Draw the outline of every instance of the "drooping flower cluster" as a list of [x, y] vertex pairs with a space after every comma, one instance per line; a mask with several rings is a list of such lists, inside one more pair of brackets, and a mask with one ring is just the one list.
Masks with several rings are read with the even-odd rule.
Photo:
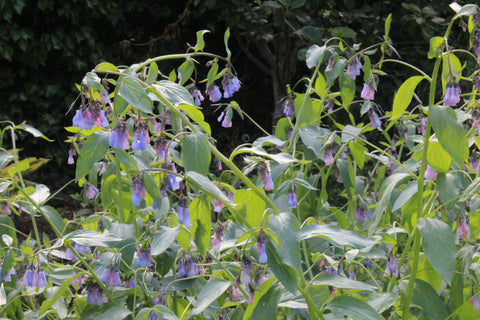
[[258, 166], [258, 172], [259, 176], [263, 183], [265, 191], [269, 191], [273, 190], [274, 186], [274, 183], [270, 172], [266, 163], [260, 163]]
[[207, 88], [207, 93], [211, 102], [215, 102], [219, 101], [222, 97], [222, 95], [220, 91], [218, 86], [214, 85], [212, 85]]
[[[105, 104], [111, 102], [109, 98], [108, 92], [105, 88], [105, 93], [100, 93], [100, 101], [94, 99], [90, 99], [89, 92], [88, 94], [89, 89], [83, 85], [81, 89], [83, 93], [82, 100], [81, 104], [79, 108], [76, 112], [72, 122], [73, 126], [77, 126], [81, 129], [91, 130], [94, 126], [105, 128], [108, 127], [109, 124], [104, 111], [100, 107], [101, 104]], [[86, 99], [90, 100], [89, 106], [86, 105]]]
[[137, 258], [136, 264], [142, 268], [148, 268], [152, 266], [152, 259], [150, 247], [150, 244], [145, 244], [143, 245], [138, 247], [137, 250]]
[[231, 108], [227, 108], [227, 110], [226, 111], [222, 111], [220, 115], [217, 119], [218, 122], [221, 122], [221, 126], [225, 128], [229, 128], [232, 127], [232, 120], [233, 113], [231, 110]]
[[115, 148], [127, 150], [129, 147], [128, 139], [130, 138], [128, 131], [128, 129], [126, 123], [122, 121], [118, 121], [117, 125], [112, 133], [109, 138], [109, 142], [110, 146]]
[[94, 199], [99, 192], [98, 188], [97, 188], [93, 185], [89, 184], [86, 190], [85, 194], [86, 198], [91, 200]]
[[28, 286], [33, 287], [42, 288], [46, 287], [47, 283], [45, 272], [43, 268], [38, 263], [34, 265], [31, 264], [28, 266], [23, 278], [22, 284]]
[[347, 67], [347, 74], [354, 80], [357, 78], [355, 77], [360, 75], [360, 71], [362, 67], [362, 65], [357, 55], [354, 60], [349, 63]]
[[245, 286], [248, 286], [251, 282], [250, 275], [251, 267], [251, 263], [249, 259], [245, 256], [242, 256], [241, 267], [242, 265], [242, 281]]
[[296, 208], [297, 206], [298, 196], [297, 198], [296, 186], [294, 185], [292, 185], [292, 189], [291, 187], [288, 193], [288, 206], [291, 208]]
[[93, 284], [88, 287], [87, 291], [87, 295], [86, 302], [92, 304], [99, 306], [104, 304], [108, 302], [108, 298], [101, 288], [99, 288], [97, 284]]
[[382, 123], [375, 111], [374, 112], [373, 108], [370, 108], [368, 112], [368, 113], [370, 120], [370, 125], [375, 128], [380, 128]]
[[260, 256], [259, 257], [259, 262], [262, 263], [266, 263], [268, 259], [266, 251], [266, 244], [268, 240], [268, 239], [265, 233], [261, 232], [260, 233], [257, 237], [257, 252]]
[[290, 118], [291, 117], [294, 115], [294, 100], [292, 94], [285, 99], [285, 101], [283, 107], [283, 113], [285, 116]]
[[120, 277], [119, 272], [116, 267], [112, 266], [106, 268], [102, 275], [98, 278], [106, 284], [111, 287], [121, 287], [122, 283]]
[[360, 200], [357, 200], [357, 203], [354, 216], [355, 220], [359, 221], [360, 222], [364, 222], [372, 219], [372, 217], [370, 213]]
[[361, 98], [367, 100], [374, 100], [375, 90], [375, 89], [371, 83], [370, 82], [368, 83], [364, 83], [364, 85], [361, 94]]
[[425, 172], [424, 177], [427, 180], [431, 180], [435, 181], [437, 178], [438, 172], [434, 169], [427, 163]]
[[224, 235], [224, 229], [222, 225], [218, 225], [215, 229], [213, 237], [213, 248], [215, 251], [219, 251], [221, 244], [222, 239]]
[[182, 256], [178, 259], [177, 264], [177, 276], [178, 278], [193, 277], [198, 275], [198, 271], [196, 263], [194, 262], [190, 253], [186, 254], [182, 253]]
[[146, 190], [144, 185], [142, 176], [138, 176], [133, 176], [132, 179], [132, 197], [131, 195], [132, 204], [136, 206], [140, 206], [141, 200], [142, 199], [146, 196]]
[[326, 146], [323, 151], [325, 166], [329, 166], [333, 164], [334, 163], [333, 150], [333, 146], [329, 145], [330, 146]]
[[150, 139], [149, 134], [148, 127], [147, 123], [141, 122], [137, 125], [134, 135], [132, 143], [132, 150], [141, 150], [139, 151], [145, 150], [150, 143]]
[[470, 230], [468, 223], [469, 222], [465, 219], [460, 219], [457, 224], [457, 230], [458, 236], [460, 240], [467, 238]]
[[241, 85], [240, 81], [230, 73], [226, 73], [223, 77], [222, 82], [224, 93], [223, 97], [226, 98], [231, 98], [235, 92], [236, 92], [240, 89]]
[[204, 97], [201, 92], [201, 91], [194, 87], [193, 87], [189, 89], [189, 91], [191, 95], [194, 100], [194, 105], [196, 106], [200, 106], [202, 101], [204, 101]]
[[446, 86], [444, 100], [443, 98], [444, 104], [444, 105], [449, 106], [456, 106], [460, 101], [460, 96], [461, 90], [459, 84], [456, 82], [448, 82]]
[[398, 262], [396, 258], [391, 254], [389, 254], [389, 257], [387, 262], [387, 266], [385, 272], [387, 276], [396, 277], [394, 278], [398, 277], [399, 273], [398, 268]]
[[[83, 246], [76, 243], [75, 242], [74, 249], [75, 251], [80, 254], [89, 254], [90, 252], [90, 251], [89, 247]], [[65, 259], [71, 260], [73, 261], [78, 259], [77, 257], [69, 247], [67, 247], [65, 254]]]
[[182, 196], [177, 206], [178, 218], [179, 222], [184, 225], [188, 228], [192, 226], [192, 222], [189, 214], [189, 210], [187, 205], [187, 201], [186, 197]]

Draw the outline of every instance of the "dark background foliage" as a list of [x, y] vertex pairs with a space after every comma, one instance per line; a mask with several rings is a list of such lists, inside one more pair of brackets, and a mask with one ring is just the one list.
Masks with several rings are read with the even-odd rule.
[[[52, 143], [24, 138], [21, 143], [25, 154], [39, 156], [52, 159], [36, 180], [57, 187], [74, 175], [65, 162], [69, 145], [64, 142], [67, 135], [62, 127], [71, 125], [74, 110], [67, 111], [77, 95], [74, 84], [80, 82], [84, 74], [102, 61], [128, 65], [157, 55], [185, 51], [188, 43], [194, 44], [196, 30], [207, 29], [213, 31], [206, 36], [207, 51], [224, 55], [223, 32], [230, 26], [232, 35], [230, 42], [236, 71], [243, 84], [241, 92], [235, 96], [241, 107], [269, 131], [281, 115], [281, 99], [286, 93], [286, 84], [294, 86], [296, 81], [307, 73], [302, 58], [306, 48], [315, 43], [320, 44], [331, 36], [342, 36], [352, 43], [361, 43], [365, 46], [378, 42], [383, 34], [383, 22], [389, 13], [393, 13], [391, 37], [402, 59], [420, 67], [425, 67], [429, 38], [443, 30], [446, 17], [452, 17], [452, 12], [448, 7], [449, 1], [377, 1], [289, 0], [267, 1], [234, 0], [176, 1], [78, 0], [64, 1], [0, 0], [0, 120], [8, 119], [18, 123], [26, 121], [56, 141]], [[241, 123], [237, 116], [234, 120], [234, 128], [224, 131], [218, 126], [213, 126], [221, 149], [228, 150], [242, 141], [253, 139], [260, 133], [246, 121]], [[397, 67], [390, 69], [386, 66], [389, 76], [382, 77], [379, 90], [394, 90], [407, 76], [408, 70]], [[214, 124], [216, 116], [209, 107], [204, 111], [209, 122]], [[387, 111], [393, 101], [393, 97], [380, 103]]]

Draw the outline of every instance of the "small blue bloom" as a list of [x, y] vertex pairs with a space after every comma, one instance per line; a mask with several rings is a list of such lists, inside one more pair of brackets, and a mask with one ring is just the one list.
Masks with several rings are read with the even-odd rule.
[[178, 205], [177, 208], [178, 214], [178, 218], [179, 222], [183, 224], [188, 228], [192, 226], [192, 224], [191, 219], [189, 214], [189, 210], [187, 206], [187, 203], [185, 198], [184, 198], [180, 200]]
[[82, 103], [79, 110], [77, 110], [72, 122], [73, 126], [76, 126], [82, 129], [90, 130], [91, 129], [93, 125], [92, 116], [90, 110]]
[[132, 179], [132, 194], [131, 198], [133, 206], [140, 206], [141, 202], [141, 198], [142, 200], [146, 195], [146, 190], [144, 186], [142, 177], [135, 177], [135, 175]]
[[229, 98], [233, 96], [233, 94], [239, 90], [241, 86], [241, 84], [238, 78], [234, 77], [229, 73], [227, 73], [223, 75], [222, 84], [224, 92], [224, 98]]
[[290, 97], [285, 100], [285, 101], [283, 109], [283, 113], [285, 116], [290, 118], [291, 117], [294, 115], [294, 100]]
[[135, 288], [135, 283], [134, 276], [131, 277], [127, 280], [125, 282], [125, 288], [127, 288], [131, 289]]
[[140, 124], [136, 129], [133, 139], [132, 144], [132, 150], [145, 150], [150, 143], [150, 139], [147, 125], [145, 124]]
[[295, 187], [292, 187], [289, 192], [288, 195], [288, 206], [291, 208], [296, 208], [297, 204], [297, 200], [298, 200], [296, 192]]
[[29, 266], [26, 271], [23, 278], [22, 284], [28, 286], [33, 286], [34, 274], [33, 268]]
[[85, 254], [89, 254], [90, 252], [90, 251], [89, 247], [77, 244], [76, 242], [74, 246], [75, 251], [77, 251], [79, 253]]
[[357, 202], [357, 206], [356, 206], [354, 218], [358, 221], [360, 222], [364, 222], [372, 219], [372, 217], [369, 211], [359, 202]]
[[460, 96], [461, 90], [459, 84], [455, 82], [448, 82], [446, 86], [445, 92], [445, 96], [443, 100], [444, 101], [444, 105], [449, 106], [456, 106], [460, 101]]
[[89, 303], [94, 304], [99, 306], [103, 304], [108, 302], [108, 298], [104, 292], [99, 288], [97, 286], [93, 286], [87, 290], [87, 300], [86, 298], [87, 303]]
[[396, 277], [398, 277], [399, 274], [398, 269], [398, 262], [396, 258], [392, 255], [390, 255], [388, 260], [386, 269], [385, 273], [389, 276]]
[[194, 87], [189, 90], [189, 91], [191, 95], [194, 100], [194, 105], [196, 106], [200, 106], [202, 101], [204, 101], [204, 98], [201, 92], [201, 91]]
[[261, 247], [261, 251], [259, 261], [261, 263], [266, 263], [267, 261], [266, 244], [264, 243], [262, 243]]
[[76, 154], [76, 150], [74, 148], [70, 148], [68, 154], [68, 158], [67, 163], [70, 164], [74, 164], [75, 162], [74, 157]]
[[100, 280], [106, 284], [111, 287], [121, 287], [122, 285], [119, 273], [114, 267], [108, 267], [99, 278]]
[[129, 144], [128, 142], [129, 136], [127, 126], [125, 122], [121, 122], [119, 121], [116, 126], [114, 130], [109, 138], [109, 142], [110, 146], [115, 148], [127, 150], [129, 148]]
[[221, 91], [220, 93], [219, 87], [215, 85], [211, 85], [207, 90], [208, 95], [211, 102], [216, 102], [220, 100], [222, 96]]
[[171, 163], [170, 169], [173, 173], [168, 173], [167, 176], [167, 190], [170, 190], [175, 191], [179, 189], [180, 187], [180, 186], [176, 178], [176, 176], [174, 173], [177, 173], [176, 167], [175, 167], [174, 163]]
[[140, 246], [137, 250], [137, 254], [138, 258], [136, 264], [141, 267], [143, 268], [147, 268], [152, 266], [152, 258], [151, 253], [149, 248], [142, 248]]
[[362, 65], [359, 59], [358, 60], [358, 56], [356, 56], [354, 60], [349, 63], [347, 67], [347, 74], [354, 80], [357, 78], [355, 77], [360, 75], [360, 71], [362, 67]]
[[381, 127], [381, 121], [376, 113], [370, 108], [368, 112], [370, 120], [370, 125], [375, 128], [377, 128]]
[[98, 188], [97, 188], [93, 185], [89, 184], [91, 185], [88, 185], [85, 195], [87, 199], [94, 199], [99, 192]]
[[168, 156], [167, 149], [168, 151], [168, 145], [167, 140], [166, 140], [164, 135], [160, 135], [155, 141], [154, 144], [154, 148], [158, 157], [159, 162], [160, 161], [164, 161], [169, 162], [171, 161], [169, 157]]
[[92, 109], [90, 113], [92, 122], [92, 125], [99, 127], [105, 128], [108, 127], [109, 124], [107, 119], [103, 110], [100, 109], [98, 105], [95, 105]]

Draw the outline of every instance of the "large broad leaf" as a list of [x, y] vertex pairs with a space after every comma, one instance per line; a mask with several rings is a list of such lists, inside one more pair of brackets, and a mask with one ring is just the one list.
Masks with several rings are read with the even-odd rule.
[[447, 173], [451, 165], [452, 159], [448, 153], [446, 152], [438, 141], [431, 141], [428, 147], [427, 156], [427, 160], [429, 165], [434, 169], [439, 172], [443, 173]]
[[96, 73], [90, 72], [88, 72], [82, 80], [82, 84], [88, 87], [95, 89], [100, 92], [104, 93], [105, 91], [105, 89], [101, 83], [101, 80]]
[[103, 131], [99, 131], [90, 135], [86, 140], [80, 152], [77, 164], [76, 173], [76, 178], [79, 179], [87, 175], [94, 163], [104, 158], [106, 153], [108, 152], [109, 146], [108, 140], [109, 138], [109, 133]]
[[238, 205], [238, 208], [243, 218], [238, 221], [244, 223], [247, 228], [251, 228], [260, 227], [262, 219], [266, 206], [265, 201], [252, 190], [236, 190], [234, 194], [234, 203]]
[[393, 104], [392, 116], [391, 120], [399, 119], [404, 113], [411, 101], [415, 90], [419, 82], [426, 78], [423, 76], [413, 76], [406, 80], [400, 87], [395, 96]]
[[281, 261], [286, 264], [298, 270], [301, 268], [300, 243], [297, 237], [299, 226], [297, 220], [293, 214], [289, 213], [280, 213], [282, 214], [269, 216], [268, 226], [275, 234], [278, 238], [282, 246], [282, 249], [275, 245]]
[[189, 210], [192, 222], [192, 227], [191, 229], [192, 237], [202, 257], [206, 255], [210, 239], [211, 225], [211, 208], [208, 199], [205, 195], [203, 195], [194, 199], [189, 206]]
[[30, 198], [38, 205], [40, 205], [49, 197], [50, 193], [50, 189], [46, 186], [42, 184], [38, 184], [35, 186], [35, 190], [34, 193], [30, 195]]
[[151, 100], [145, 90], [139, 82], [131, 78], [123, 77], [120, 83], [119, 95], [126, 100], [129, 104], [138, 109], [146, 113], [151, 113], [153, 109], [153, 104]]
[[65, 234], [65, 239], [70, 239], [76, 243], [83, 246], [91, 246], [112, 247], [118, 242], [122, 240], [122, 239], [113, 234], [103, 234], [95, 231], [89, 230], [77, 230], [66, 235]]
[[332, 286], [332, 287], [344, 289], [353, 289], [373, 291], [378, 290], [378, 287], [373, 286], [368, 284], [364, 282], [352, 280], [348, 278], [344, 277], [327, 274], [324, 274], [317, 277], [312, 283], [313, 286], [324, 285]]
[[267, 293], [261, 297], [256, 306], [250, 319], [253, 320], [277, 320], [278, 303], [280, 299], [283, 289], [277, 286], [274, 286], [269, 289]]
[[170, 246], [175, 240], [180, 230], [179, 226], [171, 228], [164, 226], [160, 226], [154, 234], [153, 239], [151, 245], [151, 254], [156, 255], [160, 254], [170, 247]]
[[351, 200], [353, 196], [355, 191], [355, 186], [356, 182], [354, 173], [354, 169], [351, 162], [345, 159], [338, 159], [336, 162], [341, 177], [346, 191], [349, 198]]
[[461, 188], [461, 184], [459, 180], [456, 175], [451, 173], [445, 174], [438, 174], [437, 183], [437, 187], [439, 195], [441, 201], [446, 204], [447, 210], [455, 205], [455, 203], [448, 203], [449, 201], [454, 199], [460, 194]]
[[276, 248], [271, 242], [267, 242], [266, 246], [266, 250], [268, 259], [267, 263], [276, 277], [290, 292], [295, 293], [297, 292], [297, 270], [290, 266], [285, 264], [281, 261]]
[[332, 312], [329, 314], [324, 314], [325, 319], [343, 319], [347, 316], [357, 320], [371, 320], [376, 319], [383, 320], [384, 318], [379, 314], [369, 305], [361, 300], [350, 296], [339, 296], [331, 301], [325, 308]]
[[64, 232], [66, 228], [66, 224], [64, 220], [53, 207], [49, 206], [43, 206], [39, 209], [41, 209], [41, 213], [47, 220], [48, 221], [53, 224], [60, 233]]
[[247, 320], [251, 319], [253, 312], [261, 298], [267, 293], [272, 286], [276, 279], [276, 278], [272, 277], [274, 278], [270, 278], [263, 283], [256, 289], [254, 297], [252, 304], [249, 304], [246, 309], [244, 315], [243, 320]]
[[329, 130], [317, 127], [305, 126], [299, 130], [302, 141], [305, 145], [307, 147], [313, 151], [317, 157], [322, 157], [322, 152], [324, 141], [331, 133]]
[[212, 279], [202, 287], [197, 299], [194, 303], [195, 308], [191, 312], [192, 315], [196, 315], [201, 313], [204, 310], [219, 297], [231, 286], [231, 282], [218, 279]]
[[[438, 295], [436, 291], [426, 282], [422, 280], [418, 279], [415, 282], [415, 284], [412, 296], [411, 304], [421, 308], [425, 319], [436, 320], [442, 320], [447, 318], [448, 314], [445, 305], [443, 301]], [[402, 281], [399, 285], [402, 290], [406, 291], [408, 283], [407, 281]]]
[[462, 124], [457, 120], [455, 112], [452, 108], [445, 106], [433, 106], [429, 108], [429, 110], [431, 123], [433, 128], [442, 147], [449, 153], [453, 160], [459, 167], [463, 167], [464, 161], [468, 160], [469, 149], [468, 148], [468, 141]]
[[449, 226], [445, 223], [436, 219], [426, 218], [419, 218], [417, 224], [417, 226], [422, 236], [422, 243], [425, 250], [425, 253], [430, 263], [446, 283], [450, 283], [453, 277], [455, 269], [455, 237]]
[[297, 122], [299, 127], [303, 127], [311, 122], [314, 114], [312, 106], [312, 100], [310, 95], [300, 94], [295, 97], [294, 104], [295, 117], [297, 118]]
[[208, 136], [211, 136], [211, 130], [210, 125], [206, 122], [204, 120], [204, 116], [199, 107], [194, 106], [190, 105], [183, 104], [178, 106], [178, 108], [182, 110], [191, 119], [201, 127]]
[[102, 320], [109, 320], [113, 319], [116, 320], [120, 320], [125, 318], [132, 313], [131, 311], [124, 307], [113, 307], [111, 308], [110, 308], [105, 312], [97, 319]]
[[186, 171], [194, 171], [206, 175], [208, 174], [211, 158], [211, 154], [209, 144], [207, 138], [202, 134], [189, 134], [184, 140], [182, 146], [181, 154], [182, 164]]
[[194, 105], [193, 99], [190, 93], [182, 86], [174, 82], [166, 80], [162, 80], [153, 85], [157, 92], [161, 95], [171, 104], [175, 106], [182, 104]]
[[343, 106], [348, 108], [349, 105], [353, 100], [355, 96], [355, 92], [356, 88], [355, 81], [348, 74], [344, 73], [343, 73], [340, 78], [339, 82], [340, 88], [340, 93], [342, 101]]
[[311, 69], [312, 68], [316, 66], [318, 64], [322, 62], [324, 56], [326, 51], [326, 47], [324, 46], [321, 47], [317, 45], [313, 45], [307, 50], [306, 55], [306, 63], [307, 67]]
[[220, 189], [207, 177], [203, 175], [193, 171], [186, 172], [185, 179], [190, 183], [201, 189], [205, 192], [209, 194], [213, 197], [222, 202], [228, 204], [233, 204]]
[[363, 249], [368, 248], [377, 243], [376, 241], [354, 232], [349, 230], [345, 230], [333, 225], [327, 225], [309, 224], [299, 231], [298, 235], [300, 240], [308, 239], [314, 237], [320, 237], [325, 238], [342, 247], [348, 245], [354, 248], [359, 249]]

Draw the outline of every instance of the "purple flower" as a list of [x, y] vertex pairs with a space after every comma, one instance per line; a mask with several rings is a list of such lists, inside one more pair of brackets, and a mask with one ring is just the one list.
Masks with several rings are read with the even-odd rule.
[[283, 108], [283, 114], [287, 117], [292, 117], [294, 114], [294, 100], [290, 97], [288, 97], [285, 101]]
[[386, 275], [391, 276], [396, 278], [399, 274], [398, 269], [398, 262], [396, 258], [392, 255], [390, 255], [387, 263], [386, 272], [385, 270]]
[[217, 213], [221, 211], [221, 210], [224, 206], [224, 204], [217, 199], [216, 198], [212, 201], [214, 201], [214, 212], [218, 212]]
[[89, 129], [91, 129], [93, 125], [91, 117], [91, 114], [88, 108], [82, 103], [79, 110], [77, 110], [72, 122], [74, 127], [75, 125], [81, 129], [91, 130]]
[[217, 119], [218, 122], [221, 122], [221, 126], [225, 128], [227, 128], [232, 127], [232, 123], [231, 119], [232, 115], [231, 112], [226, 111], [228, 112], [224, 113], [226, 112], [221, 112], [220, 116]]
[[89, 185], [87, 188], [85, 195], [86, 195], [87, 199], [94, 199], [99, 192], [98, 188], [97, 188], [93, 185]]
[[142, 177], [138, 177], [134, 176], [132, 179], [132, 197], [131, 195], [132, 204], [136, 206], [140, 206], [141, 200], [142, 199], [146, 196], [146, 191], [144, 186]]
[[[4, 276], [2, 280], [6, 282], [8, 282], [14, 280], [16, 277], [15, 269], [12, 267], [10, 271]], [[0, 266], [0, 274], [1, 272], [1, 264]]]
[[178, 259], [177, 266], [178, 270], [177, 273], [177, 277], [181, 278], [188, 277], [194, 277], [198, 275], [198, 270], [196, 264], [193, 260], [190, 253]]
[[355, 280], [357, 280], [356, 273], [354, 272], [350, 272], [349, 277], [349, 279], [357, 281]]
[[[80, 286], [83, 284], [84, 276], [85, 275], [80, 275], [80, 276], [75, 278], [71, 281], [71, 285]], [[76, 276], [78, 274], [74, 272], [72, 272], [71, 276], [72, 278]]]
[[469, 163], [473, 170], [476, 172], [478, 171], [479, 163], [480, 165], [480, 160], [478, 156], [479, 155], [473, 155], [470, 159]]
[[335, 110], [333, 109], [334, 107], [334, 102], [332, 100], [328, 99], [326, 103], [325, 108], [327, 112], [327, 113], [331, 113]]
[[355, 77], [360, 75], [360, 71], [362, 67], [362, 65], [359, 59], [358, 60], [358, 56], [356, 56], [354, 60], [349, 63], [347, 67], [347, 72], [350, 77], [354, 80], [357, 78]]
[[65, 259], [74, 261], [79, 259], [77, 257], [69, 247], [67, 247], [65, 254]]
[[164, 161], [169, 162], [171, 161], [169, 157], [167, 152], [168, 148], [168, 144], [166, 139], [164, 135], [160, 135], [162, 136], [157, 137], [154, 143], [154, 148], [157, 154], [159, 161]]
[[145, 150], [150, 143], [149, 133], [148, 131], [148, 127], [145, 123], [140, 123], [137, 127], [135, 132], [134, 135], [132, 143], [132, 150]]
[[24, 285], [29, 286], [33, 286], [34, 271], [33, 268], [34, 267], [28, 266], [23, 278], [22, 283]]
[[357, 205], [355, 210], [355, 214], [354, 216], [355, 220], [359, 221], [360, 222], [364, 222], [372, 219], [372, 217], [368, 210], [358, 201], [357, 200]]
[[332, 54], [329, 58], [327, 65], [325, 68], [325, 72], [331, 70], [331, 68], [332, 68], [335, 61], [335, 59], [333, 55]]
[[434, 169], [430, 167], [428, 163], [426, 165], [425, 175], [424, 173], [424, 178], [428, 180], [429, 179], [435, 181], [437, 177], [438, 172]]
[[204, 101], [204, 98], [201, 92], [201, 91], [194, 87], [189, 90], [189, 91], [191, 95], [194, 100], [194, 105], [196, 106], [200, 106], [202, 101]]
[[133, 275], [132, 277], [130, 277], [127, 281], [126, 279], [124, 287], [127, 288], [131, 289], [135, 288], [135, 280]]
[[477, 91], [477, 93], [480, 92], [480, 76], [477, 75], [477, 76], [472, 77], [472, 80], [474, 87]]
[[364, 83], [363, 89], [361, 93], [361, 98], [367, 100], [374, 100], [375, 90], [373, 86], [369, 83]]
[[474, 51], [476, 56], [477, 56], [477, 61], [480, 65], [480, 33], [476, 31], [473, 42], [472, 47]]
[[95, 305], [99, 306], [103, 304], [108, 302], [108, 299], [105, 293], [99, 287], [95, 286], [91, 287], [87, 290], [87, 300], [86, 298], [87, 303], [95, 304]]
[[242, 275], [243, 273], [242, 281], [245, 286], [247, 286], [251, 283], [250, 274], [249, 276], [251, 269], [251, 262], [244, 256], [243, 255], [241, 264], [242, 266]]
[[267, 256], [266, 249], [267, 238], [265, 234], [261, 232], [257, 238], [257, 253], [260, 255], [259, 260], [260, 263], [266, 263], [268, 258]]
[[111, 100], [109, 96], [109, 92], [106, 90], [105, 89], [105, 93], [99, 92], [100, 98], [100, 102], [103, 104], [110, 104], [111, 102]]
[[468, 238], [468, 236], [470, 229], [468, 223], [469, 222], [465, 219], [460, 219], [458, 223], [457, 224], [457, 231], [459, 238], [459, 239], [463, 239]]
[[263, 182], [265, 191], [269, 191], [273, 190], [274, 186], [274, 183], [271, 174], [268, 169], [266, 165], [262, 163], [262, 164], [259, 165], [259, 170], [258, 168], [259, 174], [259, 176]]
[[107, 268], [99, 278], [100, 280], [106, 284], [111, 287], [121, 287], [122, 285], [119, 273], [116, 269], [116, 268], [112, 266], [108, 268]]
[[288, 195], [288, 206], [291, 208], [296, 208], [298, 199], [296, 192], [296, 187], [294, 186], [289, 190]]
[[420, 119], [420, 123], [418, 127], [417, 126], [417, 131], [420, 135], [424, 136], [426, 132], [426, 127], [428, 119], [427, 117], [423, 117]]
[[38, 263], [35, 267], [31, 266], [27, 267], [27, 271], [25, 272], [24, 277], [22, 283], [25, 285], [32, 287], [42, 288], [46, 287], [47, 283], [45, 272]]
[[222, 95], [217, 85], [212, 85], [208, 87], [207, 92], [209, 96], [210, 101], [212, 102], [216, 102], [220, 100], [222, 96]]
[[219, 225], [215, 228], [215, 229], [213, 237], [213, 248], [215, 251], [219, 251], [223, 235], [224, 235], [223, 228], [223, 226]]
[[8, 215], [11, 215], [11, 211], [10, 206], [8, 202], [2, 202], [1, 205], [0, 210]]
[[90, 112], [91, 120], [93, 126], [101, 127], [104, 128], [108, 127], [109, 123], [105, 115], [104, 111], [97, 106], [99, 105], [95, 105]]
[[456, 106], [460, 101], [460, 96], [461, 90], [459, 85], [455, 82], [448, 82], [446, 86], [445, 95], [443, 101], [444, 101], [444, 105], [449, 106]]
[[151, 310], [149, 314], [148, 320], [161, 320], [159, 316], [152, 310]]
[[372, 127], [377, 128], [381, 127], [381, 121], [378, 116], [372, 108], [370, 108], [368, 112], [370, 120], [370, 124]]
[[136, 264], [142, 268], [147, 268], [152, 266], [152, 258], [151, 253], [149, 248], [144, 248], [138, 247], [137, 250], [137, 254], [138, 258]]
[[480, 294], [478, 294], [472, 298], [473, 308], [475, 310], [480, 310]]
[[331, 147], [326, 147], [323, 152], [325, 158], [324, 163], [325, 161], [325, 166], [329, 166], [333, 164], [334, 162], [333, 151]]
[[127, 150], [129, 147], [128, 139], [129, 139], [128, 129], [126, 123], [124, 122], [119, 121], [116, 126], [114, 130], [109, 138], [109, 142], [110, 146], [115, 148]]
[[191, 219], [189, 214], [189, 210], [187, 206], [187, 202], [186, 198], [182, 198], [179, 202], [177, 207], [178, 215], [178, 219], [180, 223], [186, 225], [184, 226], [188, 228], [192, 226], [192, 224]]
[[225, 98], [229, 98], [233, 96], [233, 94], [239, 90], [241, 86], [241, 84], [237, 77], [233, 77], [230, 73], [226, 73], [223, 77], [222, 82], [221, 82], [223, 87], [224, 93], [223, 97]]
[[90, 251], [89, 247], [77, 244], [76, 242], [73, 249], [79, 253], [85, 254], [89, 254], [90, 252]]
[[67, 163], [69, 164], [73, 164], [75, 163], [74, 158], [75, 155], [76, 157], [76, 150], [74, 148], [70, 148], [68, 154], [68, 158]]
[[250, 288], [249, 295], [248, 304], [251, 305], [253, 304], [254, 295], [255, 293], [254, 289]]
[[167, 185], [166, 190], [170, 190], [174, 191], [179, 189], [180, 187], [180, 186], [176, 178], [176, 174], [173, 173], [177, 173], [176, 167], [175, 167], [174, 163], [171, 163], [170, 167], [170, 171], [172, 171], [172, 173], [167, 173]]

